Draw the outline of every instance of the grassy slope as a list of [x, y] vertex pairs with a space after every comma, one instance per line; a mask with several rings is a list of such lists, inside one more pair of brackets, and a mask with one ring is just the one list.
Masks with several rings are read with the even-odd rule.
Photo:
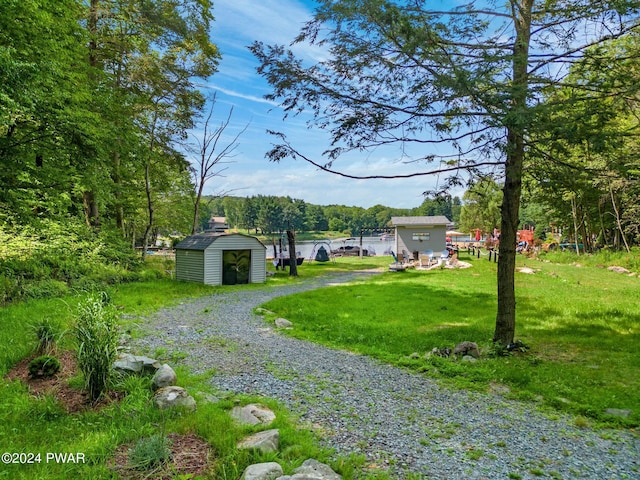
[[[495, 264], [483, 259], [474, 261], [471, 269], [451, 270], [411, 271], [399, 274], [389, 273], [363, 283], [328, 288], [273, 300], [264, 306], [295, 323], [291, 335], [367, 354], [448, 380], [464, 388], [487, 389], [496, 383], [507, 385], [515, 397], [540, 401], [563, 410], [619, 425], [634, 426], [640, 424], [640, 396], [633, 394], [640, 389], [638, 343], [640, 336], [639, 290], [640, 279], [611, 272], [601, 268], [547, 263], [519, 258], [537, 271], [535, 275], [516, 273], [518, 302], [517, 337], [531, 348], [527, 355], [485, 359], [475, 364], [461, 363], [435, 357], [425, 358], [425, 354], [435, 347], [451, 347], [464, 340], [477, 341], [486, 353], [490, 350], [495, 318]], [[626, 421], [603, 414], [606, 408], [630, 409], [634, 413]], [[421, 358], [409, 358], [416, 351]]]

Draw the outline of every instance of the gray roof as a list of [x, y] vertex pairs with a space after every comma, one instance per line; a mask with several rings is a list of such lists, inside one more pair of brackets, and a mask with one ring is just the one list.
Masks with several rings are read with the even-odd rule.
[[419, 216], [397, 217], [392, 217], [391, 222], [393, 226], [432, 226], [447, 225], [451, 223], [448, 218], [444, 216], [440, 215], [441, 216]]
[[260, 245], [264, 245], [255, 237], [238, 233], [205, 233], [188, 236], [175, 246], [175, 250], [204, 250], [210, 246], [214, 242], [221, 237], [238, 236], [255, 239]]

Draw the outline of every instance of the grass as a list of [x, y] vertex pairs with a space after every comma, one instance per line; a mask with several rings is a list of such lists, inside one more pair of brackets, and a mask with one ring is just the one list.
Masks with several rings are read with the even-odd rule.
[[[510, 387], [510, 395], [577, 414], [575, 424], [586, 429], [598, 422], [612, 426], [637, 427], [640, 408], [637, 347], [640, 324], [637, 295], [640, 279], [621, 275], [583, 263], [584, 267], [527, 260], [527, 265], [539, 270], [535, 275], [517, 274], [518, 310], [517, 337], [530, 346], [529, 354], [500, 358], [486, 358], [472, 365], [424, 355], [434, 347], [452, 346], [462, 340], [476, 340], [485, 352], [489, 349], [495, 313], [495, 263], [474, 259], [472, 268], [464, 270], [433, 270], [425, 272], [386, 273], [347, 285], [330, 287], [271, 301], [266, 308], [295, 322], [292, 334], [342, 348], [348, 348], [420, 371], [458, 387], [485, 390], [498, 383]], [[288, 474], [307, 457], [327, 461], [332, 454], [318, 446], [316, 434], [272, 399], [224, 395], [219, 403], [201, 404], [192, 415], [162, 412], [150, 407], [149, 379], [129, 378], [117, 387], [127, 392], [126, 398], [101, 410], [69, 415], [51, 395], [35, 399], [20, 382], [0, 383], [0, 443], [6, 451], [42, 454], [42, 464], [3, 466], [0, 478], [116, 478], [106, 463], [120, 445], [132, 445], [161, 433], [196, 433], [208, 442], [216, 452], [214, 479], [237, 479], [249, 463], [278, 460]], [[48, 319], [69, 332], [73, 314], [83, 295], [51, 299], [37, 299], [0, 309], [0, 372], [3, 376], [18, 361], [36, 352], [38, 339], [32, 325], [36, 319]], [[158, 278], [150, 281], [111, 286], [109, 296], [126, 318], [148, 314], [161, 307], [173, 305], [189, 297], [208, 295], [223, 289], [265, 288], [258, 286], [213, 287]], [[260, 455], [235, 449], [236, 442], [253, 429], [235, 426], [228, 414], [233, 405], [260, 402], [272, 408], [278, 417], [275, 427], [281, 430], [281, 451], [277, 454]], [[266, 288], [340, 272], [387, 267], [390, 258], [342, 258], [325, 264], [304, 262], [296, 279], [281, 270], [268, 279]], [[345, 479], [390, 478], [383, 472], [361, 473], [369, 469], [363, 457], [349, 456], [329, 462]], [[198, 397], [198, 392], [217, 394], [208, 384], [210, 374], [197, 376], [179, 369], [180, 384]], [[74, 464], [44, 463], [46, 452], [83, 452], [87, 462]], [[630, 409], [633, 413], [627, 420], [602, 414], [605, 408]], [[69, 335], [58, 339], [58, 350], [73, 346]], [[81, 377], [71, 382], [81, 389]], [[121, 325], [128, 327], [132, 320], [123, 319]]]
[[[41, 478], [54, 479], [78, 478], [95, 479], [118, 478], [107, 465], [118, 447], [124, 445], [148, 447], [144, 440], [171, 433], [195, 433], [209, 443], [215, 453], [214, 470], [209, 478], [224, 480], [238, 478], [249, 464], [277, 460], [289, 474], [308, 457], [329, 463], [347, 480], [357, 478], [372, 478], [370, 474], [361, 474], [366, 462], [360, 458], [340, 457], [331, 461], [332, 452], [319, 447], [317, 435], [273, 399], [227, 395], [212, 390], [209, 384], [211, 372], [198, 376], [179, 368], [179, 383], [198, 399], [209, 393], [223, 398], [218, 403], [199, 403], [197, 412], [187, 415], [156, 410], [152, 405], [149, 379], [133, 377], [126, 379], [115, 387], [127, 393], [123, 399], [99, 411], [89, 411], [77, 414], [67, 414], [61, 404], [51, 395], [38, 398], [30, 395], [26, 386], [17, 381], [0, 383], [0, 443], [7, 452], [40, 454], [40, 462], [26, 465], [4, 465], [0, 471], [0, 478], [25, 479]], [[85, 293], [78, 296], [31, 300], [10, 305], [0, 310], [0, 373], [3, 377], [14, 364], [36, 352], [39, 340], [34, 324], [35, 319], [46, 319], [68, 332], [72, 331], [73, 317], [79, 303], [86, 297]], [[174, 281], [149, 274], [150, 281], [114, 285], [108, 289], [108, 296], [124, 316], [120, 323], [125, 328], [130, 328], [133, 318], [196, 296], [209, 295], [221, 289], [262, 288], [255, 285], [216, 287]], [[236, 450], [236, 442], [256, 428], [240, 427], [232, 422], [228, 412], [233, 406], [260, 402], [273, 409], [278, 418], [272, 428], [280, 428], [281, 446], [279, 454], [263, 454]], [[365, 262], [352, 264], [337, 262], [324, 268], [320, 265], [303, 265], [298, 279], [281, 272], [268, 280], [267, 286], [301, 281], [334, 271], [346, 271], [376, 264]], [[61, 453], [81, 453], [84, 461], [73, 463], [46, 462], [46, 452]], [[73, 336], [69, 333], [57, 339], [57, 351], [74, 347]], [[80, 390], [84, 383], [80, 375], [69, 383]], [[154, 458], [155, 451], [143, 452], [142, 458]], [[383, 472], [374, 478], [389, 478]], [[213, 337], [212, 342], [221, 342]]]
[[[434, 348], [451, 347], [464, 340], [476, 341], [485, 354], [491, 351], [491, 340], [495, 323], [496, 287], [496, 264], [483, 259], [466, 258], [460, 259], [472, 261], [473, 268], [452, 270], [410, 271], [403, 273], [387, 273], [365, 281], [311, 291], [272, 300], [263, 307], [293, 322], [295, 327], [288, 334], [316, 342], [365, 354], [433, 376], [458, 387], [485, 391], [500, 385], [509, 387], [511, 397], [528, 400], [587, 418], [592, 422], [613, 426], [634, 427], [640, 425], [640, 397], [632, 393], [640, 389], [638, 345], [640, 338], [640, 278], [617, 274], [598, 267], [544, 262], [520, 257], [519, 262], [536, 270], [534, 275], [516, 273], [518, 310], [515, 336], [529, 346], [527, 354], [493, 358], [485, 355], [482, 361], [472, 364], [427, 355]], [[632, 411], [628, 419], [604, 413], [609, 408]]]

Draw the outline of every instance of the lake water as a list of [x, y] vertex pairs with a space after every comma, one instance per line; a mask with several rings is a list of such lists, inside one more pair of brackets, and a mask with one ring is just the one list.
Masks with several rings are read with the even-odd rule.
[[[340, 247], [359, 246], [361, 240], [358, 238], [325, 240], [307, 241], [297, 241], [296, 244], [297, 255], [309, 259], [314, 257], [320, 246], [324, 246], [327, 251], [340, 249]], [[395, 237], [388, 235], [383, 237], [381, 236], [363, 237], [362, 242], [363, 248], [369, 251], [369, 255], [374, 256], [391, 255], [389, 252], [395, 248]], [[271, 244], [267, 244], [267, 257], [273, 257], [273, 248]], [[283, 251], [288, 257], [288, 249], [283, 247]]]

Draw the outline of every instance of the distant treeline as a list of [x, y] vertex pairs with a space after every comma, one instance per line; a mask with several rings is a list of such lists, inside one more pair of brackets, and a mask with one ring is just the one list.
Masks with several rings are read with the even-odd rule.
[[211, 216], [225, 216], [229, 227], [267, 234], [281, 232], [290, 229], [298, 231], [337, 231], [356, 236], [363, 227], [383, 227], [389, 225], [392, 216], [437, 215], [443, 215], [455, 222], [459, 221], [462, 205], [461, 200], [457, 197], [447, 197], [432, 199], [425, 199], [420, 206], [410, 209], [400, 209], [377, 205], [367, 208], [339, 205], [322, 206], [308, 203], [302, 200], [281, 196], [266, 196], [260, 195], [249, 197], [236, 197], [210, 198], [201, 225], [204, 231]]

